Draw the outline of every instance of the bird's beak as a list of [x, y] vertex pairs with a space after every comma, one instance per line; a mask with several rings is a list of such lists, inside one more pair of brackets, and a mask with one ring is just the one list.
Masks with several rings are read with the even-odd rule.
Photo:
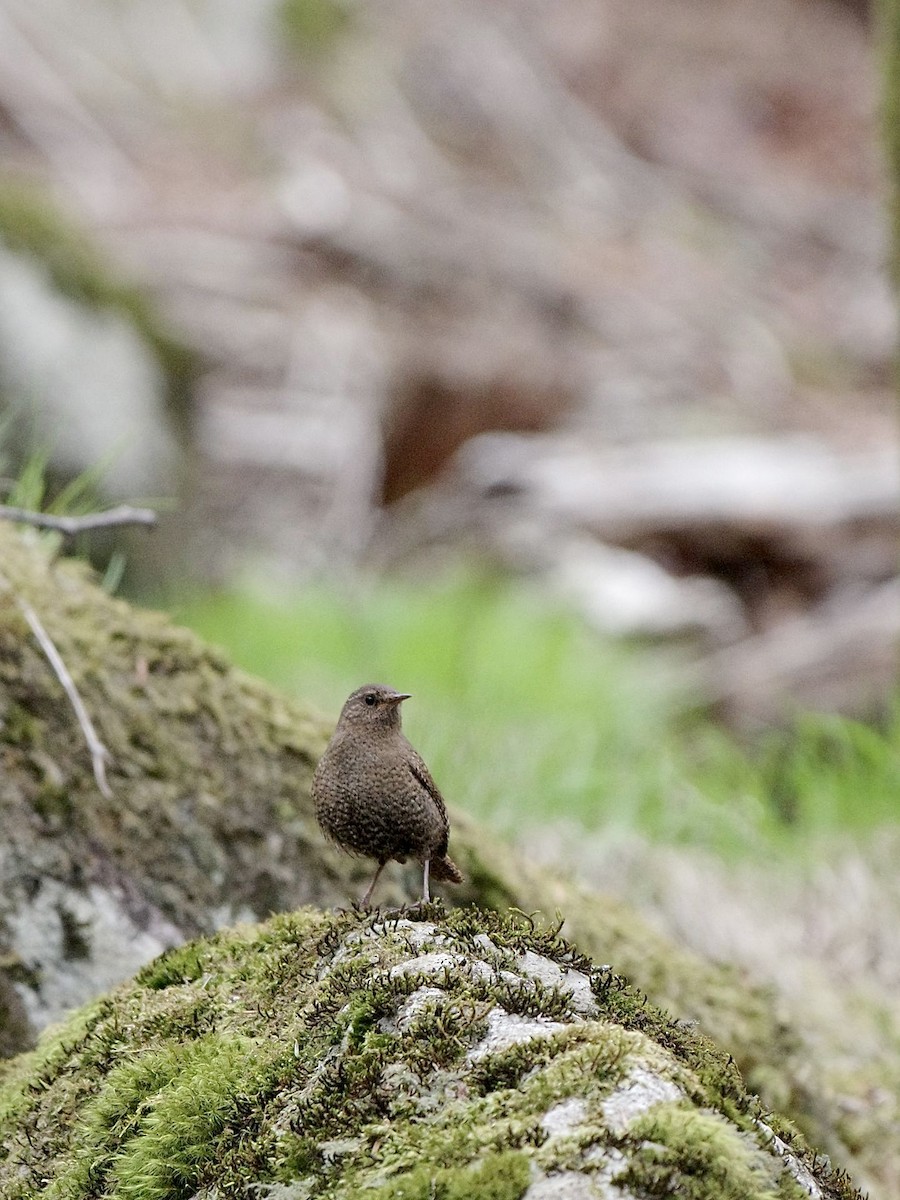
[[388, 698], [388, 702], [391, 704], [398, 704], [406, 699], [411, 698], [411, 694], [403, 693], [396, 693]]

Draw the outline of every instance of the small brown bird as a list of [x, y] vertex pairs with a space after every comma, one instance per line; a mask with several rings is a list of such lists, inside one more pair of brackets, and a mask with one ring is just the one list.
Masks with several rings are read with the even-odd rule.
[[444, 801], [425, 763], [401, 731], [400, 704], [410, 696], [382, 685], [368, 684], [354, 691], [344, 704], [336, 729], [314, 774], [312, 789], [317, 819], [325, 835], [348, 852], [377, 859], [378, 868], [360, 903], [366, 907], [385, 864], [391, 859], [403, 863], [411, 856], [423, 863], [423, 901], [430, 901], [429, 878], [459, 883], [463, 875], [447, 855], [449, 823]]

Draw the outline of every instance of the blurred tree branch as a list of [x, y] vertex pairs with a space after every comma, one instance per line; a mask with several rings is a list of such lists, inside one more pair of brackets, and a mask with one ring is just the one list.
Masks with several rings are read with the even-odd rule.
[[57, 515], [8, 506], [0, 506], [0, 518], [40, 528], [58, 531], [70, 537], [91, 529], [128, 525], [142, 525], [153, 528], [158, 522], [158, 516], [155, 511], [122, 505], [105, 511], [78, 515]]

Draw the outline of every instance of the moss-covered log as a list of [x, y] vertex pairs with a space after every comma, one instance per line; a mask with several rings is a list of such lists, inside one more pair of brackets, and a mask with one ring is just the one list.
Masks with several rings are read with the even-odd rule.
[[780, 1119], [764, 1112], [744, 1088], [733, 1061], [698, 1032], [651, 1006], [608, 967], [597, 967], [553, 934], [538, 933], [524, 920], [470, 908], [449, 914], [433, 905], [387, 919], [307, 909], [177, 949], [146, 967], [135, 980], [77, 1014], [9, 1068], [0, 1096], [0, 1193], [9, 1200], [118, 1196], [136, 1200], [223, 1199], [256, 1191], [285, 1199], [368, 1196], [376, 1200], [444, 1200], [678, 1195], [693, 1200], [848, 1200], [857, 1195], [846, 1177], [833, 1175]]
[[[232, 668], [224, 657], [160, 614], [141, 611], [102, 592], [80, 564], [52, 559], [37, 536], [0, 527], [0, 734], [0, 877], [0, 969], [35, 1029], [119, 982], [169, 946], [232, 923], [306, 905], [331, 906], [358, 894], [370, 867], [325, 845], [315, 823], [308, 788], [330, 722]], [[456, 812], [450, 849], [469, 881], [446, 898], [454, 903], [542, 913], [546, 923], [565, 916], [565, 931], [583, 951], [608, 964], [677, 1018], [692, 1020], [735, 1057], [748, 1085], [774, 1107], [793, 1117], [814, 1141], [845, 1162], [839, 1111], [795, 1036], [780, 1021], [771, 997], [729, 968], [705, 962], [664, 940], [624, 907], [525, 863]], [[111, 800], [96, 788], [86, 747], [65, 694], [29, 631], [16, 597], [31, 603], [61, 651], [110, 755]], [[416, 891], [415, 865], [405, 874], [395, 866], [381, 893], [384, 903], [398, 903]], [[11, 1023], [1, 1044], [8, 1051], [24, 1046], [22, 1013], [6, 1004]]]

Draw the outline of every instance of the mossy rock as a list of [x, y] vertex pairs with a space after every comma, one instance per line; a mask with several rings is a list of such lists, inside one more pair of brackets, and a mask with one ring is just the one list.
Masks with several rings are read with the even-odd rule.
[[[0, 970], [24, 1004], [33, 1031], [113, 986], [169, 946], [234, 923], [300, 907], [344, 904], [362, 890], [371, 867], [326, 845], [315, 823], [308, 787], [332, 723], [231, 667], [225, 657], [160, 614], [140, 610], [102, 592], [83, 565], [51, 557], [46, 540], [0, 525], [0, 757], [0, 877]], [[795, 1120], [813, 1141], [846, 1162], [840, 1110], [795, 1034], [781, 1022], [771, 996], [730, 968], [705, 961], [659, 936], [626, 907], [526, 863], [460, 813], [452, 813], [451, 853], [468, 877], [465, 886], [445, 890], [448, 903], [534, 913], [538, 927], [565, 919], [564, 931], [584, 952], [612, 967], [676, 1018], [691, 1021], [733, 1055], [749, 1087]], [[62, 654], [109, 754], [110, 800], [98, 792], [85, 744], [65, 694], [30, 633], [17, 599], [31, 603]], [[394, 864], [379, 883], [379, 901], [395, 905], [416, 894], [418, 869]], [[20, 1015], [0, 1047], [22, 1050], [28, 1041]]]
[[472, 908], [449, 913], [435, 903], [385, 917], [305, 909], [175, 949], [44, 1037], [38, 1050], [9, 1064], [0, 1087], [0, 1190], [5, 1200], [127, 1197], [131, 1200], [210, 1200], [256, 1193], [286, 1199], [371, 1196], [373, 1200], [611, 1198], [679, 1195], [690, 1200], [799, 1200], [808, 1196], [845, 1200], [857, 1195], [846, 1176], [832, 1174], [794, 1132], [747, 1093], [732, 1059], [695, 1030], [654, 1007], [609, 968], [596, 966], [553, 933], [538, 932], [524, 919]]

